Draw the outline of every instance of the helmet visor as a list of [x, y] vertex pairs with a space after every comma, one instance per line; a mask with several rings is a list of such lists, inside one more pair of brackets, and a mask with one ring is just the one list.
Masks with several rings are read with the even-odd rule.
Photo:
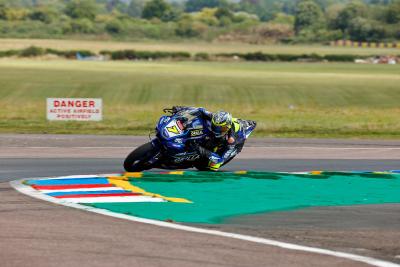
[[212, 125], [212, 129], [213, 133], [217, 136], [215, 137], [219, 137], [223, 136], [228, 133], [228, 132], [230, 128], [228, 125], [220, 126]]

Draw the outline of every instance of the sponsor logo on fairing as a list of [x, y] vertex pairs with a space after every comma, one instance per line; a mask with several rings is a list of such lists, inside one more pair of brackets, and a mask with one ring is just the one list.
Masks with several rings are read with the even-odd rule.
[[189, 155], [188, 155], [180, 157], [175, 158], [175, 163], [180, 163], [184, 161], [194, 161], [200, 158], [201, 157], [197, 154], [191, 154]]
[[197, 130], [192, 130], [190, 133], [191, 137], [193, 137], [203, 135], [203, 130], [201, 129]]

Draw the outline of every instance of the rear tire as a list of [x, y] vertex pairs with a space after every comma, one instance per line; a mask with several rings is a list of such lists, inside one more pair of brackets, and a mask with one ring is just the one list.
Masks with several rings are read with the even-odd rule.
[[140, 146], [130, 153], [127, 157], [124, 162], [124, 169], [128, 172], [139, 172], [145, 170], [150, 169], [153, 167], [151, 165], [147, 164], [149, 159], [155, 155], [156, 152], [157, 154], [157, 149], [153, 146], [151, 142], [150, 142]]

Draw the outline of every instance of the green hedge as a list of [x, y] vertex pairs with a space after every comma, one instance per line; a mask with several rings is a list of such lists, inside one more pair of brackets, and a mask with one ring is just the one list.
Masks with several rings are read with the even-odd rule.
[[46, 49], [46, 54], [53, 54], [61, 57], [70, 58], [76, 58], [76, 56], [78, 53], [83, 57], [88, 57], [95, 56], [97, 55], [93, 52], [86, 50], [68, 50], [62, 51], [54, 49]]
[[[326, 55], [322, 56], [314, 53], [312, 54], [270, 54], [261, 52], [241, 53], [228, 53], [210, 54], [203, 52], [192, 55], [187, 52], [145, 51], [128, 50], [108, 51], [104, 50], [99, 53], [102, 55], [108, 56], [111, 60], [158, 60], [162, 59], [183, 60], [219, 60], [223, 59], [232, 60], [256, 61], [269, 62], [317, 62], [325, 61], [334, 62], [354, 62], [355, 59], [364, 59], [372, 56], [358, 55]], [[0, 57], [8, 57], [12, 56], [27, 57], [34, 57], [49, 54], [51, 54], [70, 59], [74, 59], [78, 53], [83, 57], [87, 57], [96, 56], [96, 53], [86, 50], [68, 50], [62, 51], [50, 48], [46, 49], [38, 47], [32, 46], [21, 50], [14, 50], [0, 51]]]
[[18, 50], [7, 50], [5, 51], [0, 51], [0, 57], [9, 57], [19, 55], [20, 51]]
[[204, 52], [200, 52], [198, 53], [197, 53], [194, 55], [194, 59], [200, 61], [206, 61], [210, 60], [210, 55], [208, 53]]
[[354, 62], [355, 59], [365, 58], [365, 56], [346, 55], [325, 55], [324, 59], [329, 60], [327, 61], [342, 62]]
[[19, 54], [20, 57], [32, 57], [41, 56], [45, 54], [45, 49], [39, 47], [31, 46], [27, 48], [20, 51]]
[[92, 56], [96, 56], [97, 55], [93, 52], [86, 50], [68, 50], [62, 51], [49, 48], [50, 49], [39, 48], [41, 47], [39, 47], [32, 46], [21, 50], [12, 50], [0, 51], [0, 57], [9, 57], [13, 56], [26, 57], [35, 57], [44, 55], [49, 54], [57, 55], [58, 56], [68, 58], [76, 58], [77, 53], [84, 57]]
[[317, 62], [326, 60], [333, 62], [352, 62], [356, 59], [363, 59], [370, 56], [358, 55], [326, 55], [322, 56], [314, 53], [312, 54], [271, 54], [259, 52], [253, 52], [249, 53], [221, 53], [216, 55], [217, 57], [222, 58], [232, 58], [236, 57], [248, 61], [266, 61], [264, 62], [273, 61], [291, 62], [298, 61], [306, 61]]
[[152, 60], [169, 58], [174, 59], [189, 59], [191, 58], [191, 54], [187, 52], [175, 52], [153, 51], [147, 51], [125, 50], [120, 50], [118, 51], [101, 51], [100, 54], [104, 55], [108, 55], [113, 60]]

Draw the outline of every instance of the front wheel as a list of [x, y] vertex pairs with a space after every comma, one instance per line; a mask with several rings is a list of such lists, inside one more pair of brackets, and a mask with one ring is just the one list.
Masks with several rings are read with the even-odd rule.
[[153, 146], [151, 142], [150, 142], [140, 146], [130, 153], [127, 157], [124, 162], [124, 169], [128, 172], [138, 172], [152, 168], [152, 164], [149, 164], [149, 160], [157, 153], [157, 149]]

